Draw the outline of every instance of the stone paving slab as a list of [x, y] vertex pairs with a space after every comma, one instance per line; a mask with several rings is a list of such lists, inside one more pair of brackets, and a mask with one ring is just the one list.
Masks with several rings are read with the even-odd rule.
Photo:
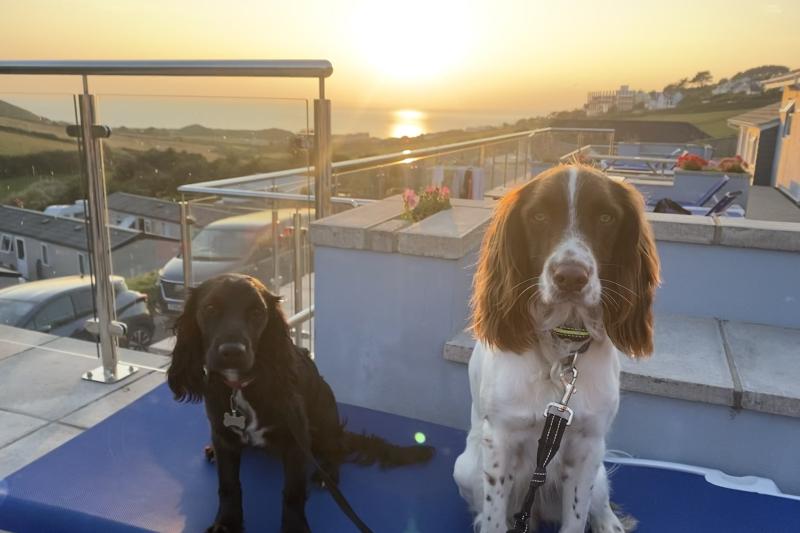
[[675, 315], [658, 315], [655, 322], [655, 353], [649, 358], [637, 360], [622, 358], [622, 386], [626, 390], [715, 404], [733, 405], [733, 380], [728, 365], [717, 319], [699, 318]]
[[108, 385], [81, 380], [81, 374], [96, 367], [99, 363], [96, 359], [89, 357], [84, 358], [51, 351], [42, 346], [0, 361], [0, 408], [28, 414], [49, 420], [57, 420], [72, 411], [80, 408], [123, 386], [124, 382]]
[[[158, 368], [164, 367], [169, 363], [170, 359], [161, 354], [118, 348], [118, 360], [138, 365], [144, 365], [149, 367]], [[97, 353], [94, 344], [71, 338], [57, 338], [43, 345], [43, 348], [50, 349], [54, 351], [59, 350], [91, 357]], [[101, 360], [94, 358], [95, 366], [101, 366]]]
[[796, 252], [800, 251], [800, 223], [780, 221], [754, 220], [745, 218], [718, 217], [717, 222], [721, 229], [720, 233], [719, 244], [727, 246]]
[[89, 428], [100, 422], [165, 382], [166, 378], [165, 374], [160, 372], [150, 372], [133, 381], [126, 381], [124, 385], [101, 399], [93, 402], [61, 419], [65, 423], [83, 428]]
[[492, 211], [483, 207], [470, 207], [461, 206], [439, 212], [398, 232], [398, 252], [405, 254], [414, 255], [439, 257], [449, 259], [459, 259], [479, 246], [486, 228], [491, 218]]
[[735, 368], [741, 380], [743, 392], [742, 404], [744, 408], [800, 418], [800, 330], [782, 328], [753, 324], [730, 322], [724, 322], [723, 327], [733, 359]]
[[657, 241], [668, 241], [701, 244], [714, 244], [717, 229], [716, 219], [712, 217], [689, 216], [677, 214], [653, 213], [647, 213], [647, 217], [650, 222]]
[[44, 420], [16, 413], [0, 410], [0, 448], [5, 446], [46, 425], [48, 422]]
[[0, 326], [0, 360], [10, 356], [15, 355], [33, 346], [37, 346], [54, 340], [58, 337], [38, 332], [1, 325]]
[[26, 465], [32, 462], [81, 433], [80, 429], [57, 423], [50, 423], [41, 429], [3, 448], [0, 454], [0, 480]]

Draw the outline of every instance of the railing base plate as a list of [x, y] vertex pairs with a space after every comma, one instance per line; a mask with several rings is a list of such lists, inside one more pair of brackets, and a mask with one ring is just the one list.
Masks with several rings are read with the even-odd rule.
[[117, 364], [116, 376], [106, 373], [103, 366], [98, 367], [82, 374], [82, 379], [95, 382], [109, 384], [116, 383], [130, 376], [139, 370], [137, 367], [129, 363], [121, 362]]

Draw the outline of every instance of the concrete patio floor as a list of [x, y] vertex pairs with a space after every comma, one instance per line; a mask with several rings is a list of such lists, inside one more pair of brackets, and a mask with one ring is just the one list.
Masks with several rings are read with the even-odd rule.
[[164, 382], [164, 371], [170, 360], [166, 356], [122, 349], [118, 350], [120, 360], [140, 366], [140, 371], [113, 386], [81, 380], [81, 374], [100, 365], [94, 344], [69, 338], [61, 338], [32, 331], [0, 326], [0, 479], [28, 464], [106, 418]]

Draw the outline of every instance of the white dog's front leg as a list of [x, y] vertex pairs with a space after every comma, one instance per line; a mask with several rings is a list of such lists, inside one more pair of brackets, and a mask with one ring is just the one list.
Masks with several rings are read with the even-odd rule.
[[482, 431], [483, 489], [484, 498], [482, 511], [476, 518], [476, 523], [479, 524], [481, 533], [507, 532], [508, 525], [507, 521], [509, 500], [513, 483], [514, 469], [511, 436], [508, 431], [498, 424], [493, 424], [486, 418], [483, 423]]
[[571, 438], [569, 445], [563, 449], [564, 456], [561, 458], [563, 470], [561, 525], [560, 533], [583, 533], [586, 527], [593, 486], [604, 453], [605, 445], [601, 438], [585, 437]]

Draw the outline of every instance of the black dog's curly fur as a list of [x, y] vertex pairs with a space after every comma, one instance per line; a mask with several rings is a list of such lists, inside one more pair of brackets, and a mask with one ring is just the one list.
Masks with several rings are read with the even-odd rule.
[[334, 481], [338, 480], [340, 464], [344, 462], [389, 467], [426, 462], [433, 456], [433, 448], [421, 446], [401, 447], [390, 444], [376, 436], [356, 434], [346, 431], [340, 421], [333, 393], [321, 376], [306, 350], [297, 347], [292, 343], [288, 326], [276, 297], [254, 278], [241, 275], [222, 275], [206, 281], [190, 294], [183, 313], [176, 323], [177, 340], [168, 374], [168, 384], [178, 401], [204, 402], [211, 427], [213, 450], [217, 465], [219, 484], [219, 509], [214, 523], [207, 531], [237, 532], [244, 528], [239, 473], [241, 451], [244, 445], [239, 435], [223, 425], [223, 417], [229, 406], [232, 390], [221, 374], [211, 369], [219, 342], [237, 342], [246, 347], [252, 359], [252, 366], [243, 370], [252, 383], [242, 389], [242, 395], [254, 410], [260, 427], [269, 428], [266, 447], [282, 459], [284, 470], [282, 532], [310, 532], [304, 511], [307, 487], [305, 449], [310, 449], [319, 463]]

